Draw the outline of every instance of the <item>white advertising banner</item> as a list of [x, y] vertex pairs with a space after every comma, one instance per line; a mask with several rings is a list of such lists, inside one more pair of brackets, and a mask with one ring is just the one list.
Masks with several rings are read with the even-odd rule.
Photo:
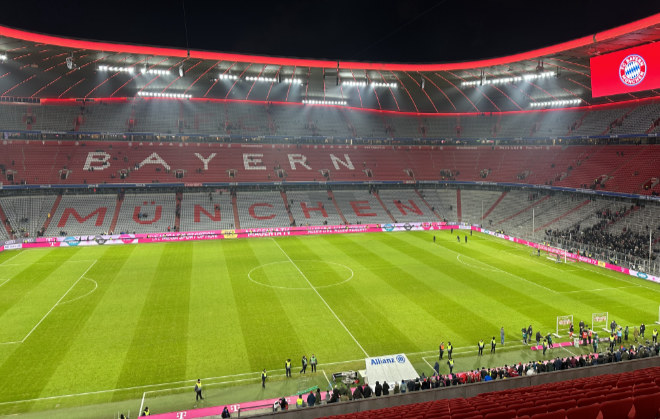
[[393, 384], [402, 380], [413, 380], [420, 377], [408, 359], [405, 354], [396, 354], [377, 357], [365, 358], [366, 366], [366, 378], [369, 385], [373, 387], [378, 380], [381, 384], [386, 381], [393, 386]]

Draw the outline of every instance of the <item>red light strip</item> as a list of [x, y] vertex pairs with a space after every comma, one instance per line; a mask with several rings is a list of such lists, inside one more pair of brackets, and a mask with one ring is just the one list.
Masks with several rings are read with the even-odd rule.
[[235, 86], [243, 76], [248, 70], [251, 67], [252, 63], [249, 63], [247, 67], [242, 71], [238, 78], [234, 80], [231, 87], [228, 91], [225, 96], [225, 99], [228, 99], [229, 95]]
[[4, 96], [16, 88], [27, 82], [36, 77], [36, 75], [33, 75], [28, 78], [16, 84], [12, 87], [6, 91], [1, 95], [0, 96]]
[[[109, 77], [106, 77], [105, 80], [96, 86], [85, 95], [84, 99], [86, 99], [95, 91], [109, 81], [121, 73], [118, 70], [117, 72]], [[124, 57], [120, 62], [125, 63], [125, 62], [128, 57]]]
[[[397, 100], [396, 97], [393, 92], [391, 87], [388, 86], [388, 89], [395, 102], [397, 109], [397, 111], [400, 111], [400, 108]], [[387, 84], [387, 80], [384, 77], [380, 71], [378, 71], [378, 73], [381, 77], [382, 81]], [[416, 111], [418, 111], [417, 107], [415, 104]], [[413, 103], [414, 105], [414, 100]]]
[[[137, 93], [141, 92], [159, 78], [160, 78], [160, 74], [156, 75], [149, 80], [143, 87], [139, 89]], [[155, 64], [148, 68], [151, 69], [169, 59], [166, 57], [156, 64]], [[171, 70], [174, 66], [170, 66], [167, 70]]]
[[295, 76], [297, 68], [297, 67], [294, 66], [293, 71], [293, 73], [291, 77], [291, 83], [289, 83], [289, 85], [287, 89], [287, 93], [285, 99], [285, 101], [288, 101], [288, 97], [294, 80], [295, 80]]
[[[496, 108], [498, 112], [501, 112], [501, 109], [490, 99], [488, 95], [486, 95], [482, 89], [482, 86], [476, 86], [477, 91], [486, 99]], [[462, 81], [465, 81], [465, 79], [450, 71], [447, 72]]]
[[420, 89], [426, 96], [429, 101], [433, 107], [436, 112], [438, 112], [437, 108], [426, 91], [425, 89], [422, 89], [420, 83], [413, 77], [407, 72], [404, 72], [404, 74], [406, 74]]
[[255, 85], [258, 81], [257, 81], [260, 76], [262, 75], [266, 68], [266, 65], [264, 65], [260, 71], [257, 77], [253, 82], [247, 94], [245, 99], [248, 100], [249, 98], [249, 96]]
[[184, 64], [187, 60], [188, 59], [185, 59], [180, 61], [176, 64], [174, 66], [170, 67], [170, 69], [176, 67], [177, 67], [177, 77], [174, 78], [166, 87], [161, 90], [161, 93], [165, 93], [167, 89], [173, 85], [171, 84], [173, 84], [180, 79], [181, 79], [181, 76], [178, 75], [178, 67], [179, 67]]
[[[271, 82], [270, 85], [265, 101], [268, 102], [269, 97], [272, 90], [273, 85], [274, 87], [274, 82]], [[279, 74], [282, 68], [280, 65], [275, 75], [275, 79], [278, 80], [279, 80]]]
[[[520, 110], [522, 110], [522, 106], [521, 108], [518, 103], [515, 101], [509, 96], [501, 89], [496, 86], [496, 85], [493, 84], [489, 86], [500, 92], [503, 96], [504, 96], [511, 102]], [[485, 73], [489, 75], [494, 77], [495, 76], [491, 73], [487, 71]]]
[[[364, 108], [360, 91], [359, 87], [357, 87], [357, 90], [360, 102], [360, 108]], [[353, 76], [353, 81], [356, 81], [353, 71], [354, 70], [350, 70], [351, 72], [352, 78]]]
[[[377, 92], [375, 87], [374, 86], [371, 90], [373, 91], [376, 98], [377, 99], [378, 107], [379, 110], [382, 110], [382, 106]], [[371, 80], [368, 74], [365, 71], [365, 77], [366, 75], [369, 85], [371, 82]]]
[[[340, 68], [349, 69], [399, 71], [437, 71], [487, 67], [538, 58], [589, 45], [643, 29], [660, 23], [660, 13], [612, 29], [559, 44], [526, 52], [497, 58], [456, 63], [436, 64], [405, 64], [346, 62], [340, 62]], [[88, 41], [41, 34], [0, 26], [0, 35], [32, 42], [71, 48], [145, 55], [157, 55], [183, 58], [188, 57], [188, 50], [181, 49], [131, 45], [103, 42]], [[318, 67], [336, 68], [336, 61], [261, 56], [191, 50], [189, 58], [219, 61], [232, 61], [289, 66]]]
[[[454, 109], [454, 110], [458, 110], [454, 104], [440, 87], [428, 76], [418, 72], [422, 77], [427, 80], [437, 89], [438, 89], [447, 100]], [[434, 107], [435, 109], [435, 104]]]
[[85, 80], [86, 80], [86, 78], [82, 78], [77, 82], [72, 85], [63, 92], [58, 96], [58, 100], [60, 98], [76, 86], [81, 83]]
[[406, 92], [413, 104], [415, 108], [416, 112], [419, 112], [419, 108], [417, 107], [416, 103], [412, 97], [410, 93], [398, 76], [393, 72], [390, 73], [397, 79], [398, 83]]
[[[542, 113], [553, 112], [583, 112], [589, 110], [595, 110], [608, 109], [629, 106], [638, 106], [648, 103], [660, 103], [660, 96], [636, 99], [618, 102], [568, 108], [530, 109], [518, 111], [486, 112], [490, 115], [508, 115]], [[341, 110], [348, 110], [365, 112], [407, 116], [440, 117], [483, 116], [484, 112], [427, 113], [411, 112], [400, 112], [389, 110], [383, 110], [369, 109], [345, 106], [317, 105], [331, 107]], [[254, 100], [198, 98], [190, 98], [189, 101], [194, 102], [221, 103], [246, 103], [264, 105], [266, 102]], [[45, 98], [40, 100], [42, 105], [51, 105], [55, 104], [59, 105], [79, 103], [77, 98], [55, 99], [51, 99]], [[128, 102], [136, 100], [136, 98], [95, 98], [94, 102], [98, 103], [103, 102]], [[288, 106], [304, 106], [299, 102], [290, 102], [270, 101], [269, 104]], [[154, 98], [140, 98], [139, 100], [180, 100], [178, 99]]]
[[451, 82], [438, 73], [432, 73], [434, 74], [438, 77], [442, 78], [443, 80], [451, 85], [464, 96], [466, 100], [470, 103], [477, 113], [479, 110], [476, 106], [467, 96], [464, 92]]
[[191, 84], [184, 92], [184, 94], [188, 93], [189, 90], [205, 75], [211, 70], [217, 67], [221, 62], [222, 61], [219, 61], [215, 63], [215, 64], [211, 66], [205, 71], [196, 79]]

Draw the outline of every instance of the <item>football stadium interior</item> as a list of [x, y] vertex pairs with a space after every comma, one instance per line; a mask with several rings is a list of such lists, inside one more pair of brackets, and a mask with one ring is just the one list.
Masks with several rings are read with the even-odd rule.
[[447, 64], [373, 63], [245, 55], [70, 39], [0, 26], [0, 374], [0, 414], [58, 418], [134, 417], [146, 412], [161, 418], [220, 417], [225, 406], [231, 417], [269, 415], [303, 418], [660, 418], [660, 346], [657, 342], [660, 299], [660, 15], [653, 16], [572, 41], [506, 57]]

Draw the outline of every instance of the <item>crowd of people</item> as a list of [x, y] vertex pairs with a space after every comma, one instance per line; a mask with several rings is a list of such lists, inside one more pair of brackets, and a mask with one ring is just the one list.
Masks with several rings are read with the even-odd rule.
[[[583, 229], [578, 225], [568, 229], [560, 231], [556, 230], [547, 230], [546, 234], [549, 238], [569, 240], [577, 244], [582, 244], [599, 248], [604, 250], [613, 251], [630, 256], [641, 258], [648, 258], [649, 237], [626, 229], [619, 234], [611, 233], [606, 230], [607, 225], [611, 222], [612, 217], [616, 218], [621, 216], [621, 212], [601, 211], [597, 213], [600, 219], [598, 223], [590, 227]], [[655, 259], [655, 254], [651, 257]]]

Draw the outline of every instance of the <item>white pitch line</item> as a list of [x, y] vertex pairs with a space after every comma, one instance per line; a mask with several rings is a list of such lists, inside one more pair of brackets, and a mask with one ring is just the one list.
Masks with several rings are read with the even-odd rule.
[[[439, 354], [439, 350], [434, 350], [430, 351], [424, 351], [411, 353], [407, 353], [405, 354], [409, 356], [412, 355], [421, 355], [425, 354], [434, 353]], [[504, 346], [500, 345], [501, 350], [502, 349], [528, 346], [529, 345], [519, 344], [510, 344]], [[472, 346], [458, 347], [456, 347], [452, 350], [457, 353], [458, 353], [459, 350], [474, 348], [476, 344]]]
[[298, 271], [312, 289], [322, 301], [340, 324], [350, 336], [362, 351], [368, 359], [369, 355], [341, 320], [318, 291], [312, 284], [306, 276], [285, 251], [281, 247], [276, 240], [272, 239], [276, 245]]
[[4, 265], [5, 263], [10, 261], [21, 255], [24, 252], [18, 252], [17, 254], [8, 259], [1, 263], [0, 264], [0, 265]]
[[562, 346], [562, 349], [566, 351], [572, 355], [573, 356], [579, 356], [577, 355], [568, 349], [566, 348], [568, 347]]
[[528, 283], [542, 288], [550, 292], [554, 293], [558, 293], [558, 291], [548, 288], [542, 285], [507, 271], [499, 268], [486, 262], [480, 260], [476, 258], [457, 252], [450, 248], [441, 245], [442, 248], [448, 250], [452, 252], [458, 256], [464, 256], [480, 263], [488, 266], [494, 270], [511, 276], [519, 279]]
[[60, 303], [60, 305], [68, 304], [76, 301], [86, 297], [94, 292], [95, 292], [98, 287], [98, 283], [94, 280], [89, 278], [82, 278], [86, 280], [94, 283], [94, 288], [90, 291], [83, 295], [75, 298], [71, 300]]
[[325, 370], [320, 370], [322, 371], [324, 376], [330, 387], [330, 388], [332, 387], [332, 383], [329, 380], [326, 374]]
[[[624, 273], [620, 273], [624, 277], [620, 277], [609, 274], [614, 271], [609, 270], [601, 267], [602, 271], [595, 271], [588, 269], [581, 265], [581, 263], [577, 263], [576, 266], [580, 269], [585, 271], [602, 275], [628, 284], [632, 284], [652, 291], [660, 293], [660, 289], [656, 289], [646, 286], [642, 284], [636, 284], [633, 282], [636, 278], [642, 281], [646, 281], [641, 278], [638, 278], [633, 276], [627, 275]], [[593, 265], [587, 265], [590, 266], [595, 266]]]
[[142, 412], [142, 410], [144, 406], [145, 396], [146, 396], [146, 392], [143, 392], [142, 400], [141, 403], [140, 407], [138, 411], [138, 417]]
[[96, 259], [85, 271], [74, 283], [60, 298], [53, 306], [29, 332], [21, 341], [23, 343], [37, 328], [43, 321], [58, 305], [66, 296], [89, 271], [97, 263]]
[[[244, 382], [260, 382], [262, 378], [254, 376], [256, 377], [242, 379], [238, 380], [233, 380], [218, 382], [207, 383], [203, 383], [205, 388], [227, 384], [239, 383]], [[185, 386], [169, 388], [145, 391], [144, 394], [152, 394], [164, 392], [169, 392], [175, 390], [189, 389], [191, 387], [189, 386]], [[273, 375], [269, 375], [268, 378], [279, 377], [285, 377], [285, 374], [277, 374]]]
[[424, 357], [422, 358], [425, 363], [431, 368], [431, 370], [435, 371], [434, 367], [426, 360], [426, 357]]
[[570, 291], [563, 291], [558, 293], [564, 294], [590, 292], [598, 291], [613, 290], [632, 288], [639, 288], [642, 286], [640, 285], [630, 285], [632, 286], [616, 287], [603, 288], [595, 289], [586, 289]]

